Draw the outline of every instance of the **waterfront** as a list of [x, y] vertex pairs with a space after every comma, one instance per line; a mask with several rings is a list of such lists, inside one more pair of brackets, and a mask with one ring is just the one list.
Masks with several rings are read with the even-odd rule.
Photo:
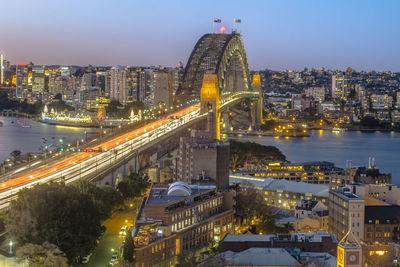
[[296, 162], [301, 162], [319, 160], [323, 160], [333, 162], [339, 167], [345, 168], [346, 160], [351, 160], [353, 166], [368, 166], [368, 157], [375, 157], [375, 164], [383, 173], [392, 173], [393, 179], [393, 183], [400, 185], [400, 133], [390, 132], [366, 132], [354, 131], [335, 133], [320, 130], [322, 131], [311, 131], [311, 136], [302, 138], [291, 138], [259, 137], [251, 136], [234, 137], [241, 140], [247, 140], [257, 142], [264, 145], [269, 145], [278, 147], [286, 156], [289, 161]]
[[[335, 133], [328, 131], [310, 131], [310, 137], [296, 138], [288, 138], [282, 137], [278, 138], [266, 136], [260, 137], [255, 136], [237, 137], [238, 139], [254, 141], [264, 145], [272, 145], [278, 147], [287, 157], [287, 159], [293, 162], [299, 162], [319, 160], [331, 161], [339, 167], [345, 167], [346, 160], [351, 160], [353, 165], [368, 165], [368, 157], [375, 157], [376, 166], [386, 173], [389, 172], [393, 174], [393, 183], [400, 184], [400, 133], [388, 132], [366, 132], [354, 131]], [[43, 137], [47, 140], [46, 144], [52, 149], [59, 146], [59, 139], [64, 138], [66, 144], [75, 142], [78, 139], [85, 138], [85, 130], [89, 139], [97, 136], [98, 129], [57, 126], [50, 125], [31, 120], [27, 121], [31, 128], [23, 128], [17, 123], [17, 119], [13, 117], [0, 117], [0, 121], [4, 121], [3, 127], [0, 127], [0, 162], [9, 157], [10, 152], [14, 150], [19, 150], [24, 153], [29, 152], [39, 152], [40, 148], [43, 144]]]
[[24, 128], [17, 122], [17, 117], [0, 117], [0, 121], [4, 122], [3, 126], [0, 129], [0, 162], [1, 162], [8, 158], [10, 154], [13, 150], [19, 150], [23, 153], [32, 152], [40, 152], [42, 146], [47, 145], [51, 150], [54, 149], [60, 145], [59, 139], [64, 139], [64, 144], [75, 143], [77, 140], [85, 138], [85, 130], [87, 133], [87, 138], [93, 138], [98, 135], [98, 129], [90, 128], [83, 128], [59, 126], [55, 126], [42, 123], [32, 120], [26, 120], [24, 123], [31, 126], [31, 128]]

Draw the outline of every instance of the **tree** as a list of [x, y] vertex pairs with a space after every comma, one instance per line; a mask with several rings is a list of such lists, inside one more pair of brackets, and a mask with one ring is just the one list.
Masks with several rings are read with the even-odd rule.
[[369, 116], [364, 116], [366, 117], [363, 117], [360, 123], [361, 123], [361, 126], [371, 129], [374, 129], [379, 127], [379, 121], [373, 117]]
[[125, 199], [128, 198], [141, 196], [143, 194], [150, 184], [149, 179], [147, 176], [138, 174], [136, 173], [131, 173], [131, 174], [125, 177], [122, 181], [118, 183], [117, 187], [120, 192]]
[[11, 152], [10, 155], [13, 159], [14, 162], [16, 162], [20, 160], [21, 156], [21, 151], [19, 150], [15, 150]]
[[110, 217], [112, 209], [117, 207], [121, 205], [123, 201], [121, 194], [114, 188], [108, 185], [104, 185], [98, 186], [91, 182], [84, 180], [80, 180], [74, 185], [78, 190], [82, 194], [88, 195], [101, 213], [102, 221]]
[[61, 102], [62, 98], [62, 94], [61, 93], [57, 93], [54, 97], [54, 100], [60, 100]]
[[101, 233], [102, 229], [101, 223], [102, 215], [97, 206], [94, 204], [89, 195], [81, 194], [76, 187], [57, 183], [47, 183], [34, 186], [33, 188], [25, 189], [18, 192], [18, 198], [12, 202], [8, 216], [8, 222], [7, 227], [11, 234], [19, 244], [25, 244], [29, 243], [38, 244], [42, 244], [48, 242], [57, 246], [65, 253], [70, 263], [74, 262], [80, 257], [85, 256], [90, 253]]
[[245, 163], [258, 164], [262, 163], [265, 164], [269, 161], [286, 161], [286, 158], [279, 149], [273, 146], [266, 146], [252, 142], [244, 142], [233, 140], [229, 140], [230, 146], [231, 159], [230, 166], [233, 167], [233, 166], [237, 168], [245, 165]]
[[279, 232], [284, 233], [290, 233], [294, 231], [295, 229], [293, 225], [294, 224], [292, 224], [289, 222], [287, 222], [287, 223], [282, 226], [284, 227], [281, 227], [281, 231]]
[[241, 223], [250, 224], [251, 220], [256, 217], [259, 218], [265, 218], [270, 215], [270, 212], [263, 197], [258, 190], [253, 187], [249, 186], [242, 186], [244, 187], [239, 187], [236, 196], [236, 211], [235, 215], [240, 219]]
[[56, 245], [48, 243], [49, 242], [45, 242], [41, 245], [29, 243], [17, 249], [16, 253], [16, 257], [17, 257], [19, 261], [26, 260], [28, 261], [30, 267], [51, 267], [56, 266], [61, 267], [65, 267], [69, 266], [68, 261], [65, 255]]
[[239, 155], [237, 154], [231, 154], [230, 167], [231, 170], [235, 172], [239, 166], [240, 161], [239, 160]]
[[264, 234], [272, 234], [277, 232], [277, 228], [275, 224], [275, 218], [270, 214], [266, 214], [259, 217], [260, 219], [257, 225], [256, 224], [256, 229], [258, 233], [261, 232]]
[[128, 231], [128, 232], [125, 238], [125, 244], [123, 248], [123, 256], [124, 260], [130, 263], [133, 262], [134, 242], [133, 240], [131, 231]]

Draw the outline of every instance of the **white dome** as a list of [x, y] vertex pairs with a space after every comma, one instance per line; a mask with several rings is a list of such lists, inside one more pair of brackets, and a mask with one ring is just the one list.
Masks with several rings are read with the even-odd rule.
[[182, 181], [178, 181], [171, 184], [168, 189], [168, 195], [183, 196], [190, 196], [192, 191], [188, 184]]

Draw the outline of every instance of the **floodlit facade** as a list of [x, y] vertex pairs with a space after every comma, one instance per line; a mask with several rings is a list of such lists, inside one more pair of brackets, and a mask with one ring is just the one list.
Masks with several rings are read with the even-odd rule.
[[177, 256], [187, 251], [197, 250], [219, 241], [228, 233], [233, 232], [234, 228], [234, 223], [233, 194], [229, 192], [222, 193], [217, 191], [215, 186], [188, 185], [187, 183], [179, 181], [172, 184], [162, 183], [153, 183], [148, 194], [144, 199], [137, 218], [133, 233], [134, 241], [134, 258], [135, 266], [154, 266], [155, 263], [169, 265], [174, 264]]
[[364, 226], [365, 204], [364, 200], [358, 196], [354, 194], [347, 188], [340, 188], [336, 190], [331, 190], [329, 193], [329, 201], [328, 205], [329, 215], [329, 232], [336, 235], [339, 241], [350, 231], [359, 241], [363, 240], [364, 236]]

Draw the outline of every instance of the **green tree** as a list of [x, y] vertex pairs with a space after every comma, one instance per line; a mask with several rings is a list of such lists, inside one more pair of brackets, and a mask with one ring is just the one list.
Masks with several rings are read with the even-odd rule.
[[16, 254], [17, 260], [22, 261], [27, 260], [30, 267], [51, 267], [56, 266], [61, 267], [65, 267], [69, 266], [68, 261], [65, 255], [56, 245], [48, 243], [49, 242], [45, 242], [41, 245], [29, 243], [17, 249]]
[[149, 179], [147, 176], [138, 174], [136, 173], [131, 173], [131, 174], [125, 177], [122, 181], [118, 183], [117, 187], [118, 189], [121, 193], [124, 199], [129, 198], [141, 196], [149, 186], [150, 184]]
[[134, 249], [134, 242], [133, 240], [131, 231], [128, 231], [128, 232], [125, 238], [125, 244], [123, 248], [123, 256], [124, 260], [130, 263], [133, 262], [133, 258], [134, 254], [133, 255]]
[[82, 194], [78, 191], [76, 187], [57, 183], [47, 183], [38, 185], [28, 189], [24, 189], [18, 192], [18, 198], [12, 202], [8, 216], [8, 222], [7, 227], [14, 239], [20, 244], [25, 244], [29, 243], [38, 244], [42, 244], [48, 242], [57, 246], [65, 253], [70, 263], [74, 262], [80, 257], [85, 256], [90, 253], [101, 233], [102, 229], [101, 222], [102, 216], [101, 212], [88, 195]]
[[286, 161], [285, 155], [277, 148], [273, 146], [266, 146], [253, 142], [244, 142], [233, 140], [229, 140], [230, 146], [231, 159], [230, 166], [240, 167], [245, 165], [245, 163], [260, 164], [260, 163], [265, 164], [269, 161]]
[[253, 187], [244, 185], [237, 188], [236, 199], [236, 211], [235, 216], [239, 218], [241, 223], [246, 225], [250, 224], [253, 218], [263, 218], [269, 216], [270, 212], [262, 195], [258, 190]]
[[110, 217], [112, 209], [122, 205], [123, 201], [121, 194], [114, 188], [108, 185], [104, 185], [98, 186], [91, 182], [84, 180], [80, 180], [74, 185], [78, 190], [82, 194], [88, 195], [101, 213], [102, 221]]
[[371, 129], [374, 129], [379, 127], [379, 121], [373, 117], [371, 116], [366, 116], [364, 117], [363, 117], [360, 123], [361, 123], [361, 126]]
[[256, 226], [256, 229], [258, 233], [261, 232], [264, 234], [272, 234], [277, 232], [277, 228], [275, 224], [275, 218], [270, 214], [266, 214], [259, 217], [257, 218], [261, 218]]
[[294, 231], [295, 229], [293, 225], [294, 224], [292, 224], [289, 222], [287, 222], [287, 223], [282, 226], [284, 227], [281, 227], [281, 231], [279, 232], [284, 233], [290, 233]]
[[61, 93], [57, 93], [54, 97], [54, 98], [52, 99], [61, 101], [62, 99], [62, 94]]

